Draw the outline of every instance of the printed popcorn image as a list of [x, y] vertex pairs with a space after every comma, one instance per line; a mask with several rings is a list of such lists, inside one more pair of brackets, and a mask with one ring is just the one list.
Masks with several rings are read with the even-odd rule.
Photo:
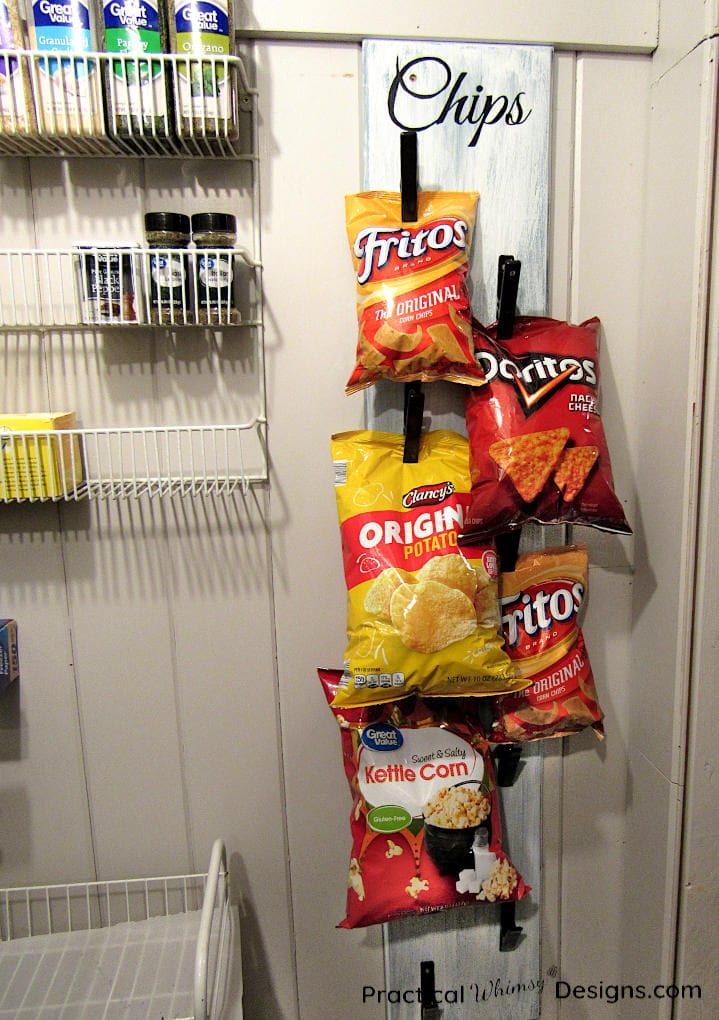
[[503, 850], [499, 807], [491, 757], [478, 719], [471, 710], [474, 699], [423, 699], [419, 696], [383, 704], [339, 710], [331, 705], [342, 677], [342, 670], [318, 670], [325, 697], [340, 727], [345, 770], [353, 798], [350, 820], [352, 836], [345, 917], [338, 926], [348, 928], [361, 927], [408, 915], [476, 904], [520, 899], [530, 890]]

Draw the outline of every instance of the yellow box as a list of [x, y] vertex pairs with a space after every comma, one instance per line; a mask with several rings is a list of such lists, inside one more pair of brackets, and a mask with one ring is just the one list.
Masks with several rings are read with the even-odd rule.
[[[78, 436], [51, 436], [51, 432], [76, 428], [75, 412], [41, 414], [0, 414], [0, 500], [61, 498], [73, 491], [83, 478], [83, 465]], [[16, 432], [38, 434], [14, 436]]]

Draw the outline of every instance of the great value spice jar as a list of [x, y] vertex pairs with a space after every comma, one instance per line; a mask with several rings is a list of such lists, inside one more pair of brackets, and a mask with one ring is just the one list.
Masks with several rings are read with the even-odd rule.
[[236, 242], [236, 216], [227, 213], [210, 212], [194, 214], [191, 221], [193, 242], [199, 251], [196, 257], [196, 303], [200, 322], [215, 324], [231, 324], [240, 322], [240, 311], [234, 307], [233, 285], [234, 275], [234, 254], [223, 249], [233, 249]]
[[172, 212], [152, 212], [145, 215], [145, 226], [147, 246], [154, 251], [149, 255], [150, 295], [150, 314], [153, 322], [182, 324], [194, 320], [190, 291], [190, 272], [189, 255], [176, 249], [186, 249], [190, 242], [191, 225], [189, 215]]

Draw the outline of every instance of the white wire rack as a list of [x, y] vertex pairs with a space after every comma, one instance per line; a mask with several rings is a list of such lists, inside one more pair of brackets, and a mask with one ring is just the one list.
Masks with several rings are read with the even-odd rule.
[[258, 417], [246, 423], [234, 425], [184, 426], [141, 428], [68, 429], [45, 431], [0, 430], [0, 502], [19, 502], [76, 501], [88, 499], [178, 495], [228, 495], [238, 490], [246, 493], [250, 486], [267, 482], [266, 419]]
[[[260, 290], [259, 265], [247, 249], [155, 249], [139, 246], [118, 247], [79, 245], [72, 248], [40, 250], [28, 249], [0, 249], [0, 321], [5, 329], [62, 326], [152, 325], [179, 326], [211, 325], [257, 327], [261, 325], [257, 307]], [[215, 285], [198, 287], [198, 281], [215, 280]], [[171, 290], [162, 281], [174, 282]], [[242, 279], [243, 270], [251, 279]]]
[[214, 842], [207, 873], [139, 879], [0, 889], [0, 1020], [37, 1020], [60, 1016], [146, 1017], [155, 1020], [160, 1016], [215, 1020], [226, 1006], [234, 1018], [241, 1017], [241, 973], [231, 973], [238, 960], [237, 918], [230, 902], [225, 844], [219, 839]]
[[240, 114], [253, 111], [256, 90], [250, 87], [243, 61], [239, 56], [193, 56], [174, 54], [153, 54], [152, 58], [105, 53], [0, 49], [0, 68], [5, 68], [6, 86], [0, 92], [0, 155], [127, 155], [221, 157], [256, 159], [254, 152], [246, 147]]

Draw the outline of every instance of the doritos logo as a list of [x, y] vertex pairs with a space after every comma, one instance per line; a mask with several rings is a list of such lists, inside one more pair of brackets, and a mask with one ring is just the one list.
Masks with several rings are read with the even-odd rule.
[[488, 383], [499, 378], [513, 384], [521, 405], [527, 417], [566, 383], [581, 384], [591, 387], [597, 386], [596, 363], [591, 359], [579, 359], [568, 357], [559, 357], [550, 354], [536, 353], [514, 360], [507, 357], [500, 357], [486, 349], [476, 350], [476, 361], [483, 370]]

